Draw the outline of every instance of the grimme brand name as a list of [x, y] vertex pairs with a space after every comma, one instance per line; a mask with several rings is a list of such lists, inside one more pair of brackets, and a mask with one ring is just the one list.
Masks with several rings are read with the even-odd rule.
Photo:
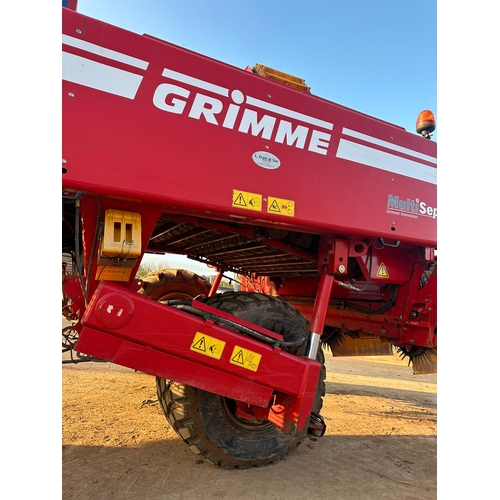
[[437, 219], [437, 207], [433, 207], [418, 199], [401, 199], [396, 195], [389, 194], [387, 204], [387, 213], [396, 213], [393, 209], [399, 210], [401, 215], [417, 218], [417, 214], [425, 215]]
[[[153, 98], [153, 102], [156, 107], [167, 112], [181, 115], [186, 113], [189, 118], [198, 120], [203, 119], [208, 123], [255, 136], [260, 136], [265, 139], [301, 149], [307, 148], [311, 152], [323, 155], [327, 154], [331, 134], [305, 125], [296, 125], [281, 117], [291, 118], [329, 130], [333, 130], [333, 124], [280, 106], [245, 95], [239, 90], [235, 89], [229, 93], [228, 89], [169, 70], [165, 69], [162, 75], [229, 98], [224, 100], [197, 91], [192, 99], [192, 91], [176, 84], [168, 83], [162, 83], [156, 88]], [[243, 106], [244, 103], [253, 107], [270, 111], [274, 114], [258, 114], [256, 110]]]

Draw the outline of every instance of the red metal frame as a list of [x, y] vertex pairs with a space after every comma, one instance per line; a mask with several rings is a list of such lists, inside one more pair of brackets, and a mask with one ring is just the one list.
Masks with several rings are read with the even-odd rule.
[[[252, 405], [270, 409], [275, 402], [270, 399], [274, 393], [282, 395], [281, 399], [286, 401], [285, 417], [281, 425], [285, 432], [293, 433], [295, 429], [302, 430], [307, 425], [313, 402], [321, 364], [314, 360], [288, 354], [277, 346], [269, 345], [219, 326], [210, 318], [201, 318], [162, 304], [115, 284], [103, 282], [99, 286], [81, 321], [82, 326], [76, 348], [80, 352], [155, 375], [167, 378]], [[219, 346], [220, 357], [207, 354], [208, 350], [195, 349], [197, 334]], [[240, 350], [255, 357], [262, 356], [255, 371], [243, 362], [234, 362], [235, 352]], [[226, 314], [194, 301], [193, 306], [217, 316], [230, 317]], [[259, 327], [259, 330], [278, 341], [280, 336]], [[240, 324], [256, 327], [239, 319]]]
[[218, 272], [215, 277], [214, 281], [209, 292], [209, 295], [210, 297], [217, 293], [217, 291], [222, 280], [223, 274], [222, 272]]
[[[436, 327], [437, 323], [437, 276], [434, 271], [424, 288], [420, 288], [420, 281], [425, 261], [412, 261], [408, 274], [413, 277], [400, 285], [391, 283], [387, 284], [360, 282], [355, 284], [362, 289], [367, 286], [364, 292], [351, 291], [338, 285], [335, 279], [324, 321], [328, 327], [351, 330], [388, 338], [396, 345], [401, 347], [405, 345], [415, 345], [429, 347], [437, 347]], [[314, 306], [311, 297], [315, 296], [320, 285], [317, 279], [290, 279], [277, 291], [278, 295], [286, 300], [310, 320], [314, 320]], [[395, 289], [396, 293], [392, 305], [382, 313], [374, 313], [385, 303], [390, 300]], [[368, 312], [362, 312], [350, 309], [346, 304], [353, 304]]]
[[[62, 178], [65, 189], [80, 189], [97, 194], [123, 196], [169, 207], [176, 213], [203, 215], [229, 220], [234, 217], [257, 218], [264, 223], [321, 233], [401, 240], [423, 246], [436, 247], [436, 144], [399, 127], [367, 116], [308, 93], [302, 93], [259, 76], [150, 37], [135, 34], [63, 8], [63, 151], [66, 172]], [[270, 199], [293, 202], [294, 212], [290, 214], [272, 209]], [[253, 205], [235, 202], [235, 192], [257, 197]], [[278, 168], [264, 168], [256, 156], [275, 158]], [[185, 190], [185, 179], [189, 179], [189, 189]], [[147, 164], [148, 175], [142, 175]]]

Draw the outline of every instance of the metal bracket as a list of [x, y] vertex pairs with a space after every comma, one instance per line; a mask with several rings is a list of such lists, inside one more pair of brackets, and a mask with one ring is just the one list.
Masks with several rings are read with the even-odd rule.
[[347, 274], [347, 265], [349, 253], [349, 243], [347, 239], [343, 239], [326, 236], [320, 240], [320, 248], [318, 254], [318, 272], [325, 272], [329, 274]]

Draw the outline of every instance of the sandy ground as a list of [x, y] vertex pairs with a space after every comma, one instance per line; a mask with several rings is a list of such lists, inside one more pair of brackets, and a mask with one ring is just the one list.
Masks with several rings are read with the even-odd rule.
[[327, 382], [322, 414], [327, 424], [326, 434], [316, 442], [306, 440], [290, 455], [276, 464], [249, 470], [223, 470], [199, 459], [169, 426], [157, 401], [154, 377], [107, 363], [90, 363], [62, 365], [62, 496], [63, 500], [82, 499], [176, 499], [300, 500], [327, 499], [397, 499], [428, 500], [437, 498], [437, 394], [436, 375], [413, 375], [412, 370], [396, 356], [335, 358], [326, 352]]

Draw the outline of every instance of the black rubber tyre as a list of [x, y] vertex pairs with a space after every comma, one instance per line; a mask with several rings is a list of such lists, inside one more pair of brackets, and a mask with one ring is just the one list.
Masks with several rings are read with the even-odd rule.
[[[236, 418], [233, 410], [235, 402], [228, 398], [157, 377], [157, 394], [168, 422], [193, 451], [206, 460], [224, 468], [246, 468], [268, 464], [279, 460], [293, 450], [306, 436], [306, 431], [291, 437], [284, 434], [272, 424], [266, 421], [254, 423]], [[287, 340], [303, 338], [305, 343], [294, 354], [302, 354], [306, 353], [309, 332], [307, 320], [296, 310], [281, 299], [256, 293], [242, 292], [229, 292], [213, 296], [206, 300], [207, 304], [280, 334]], [[321, 362], [322, 368], [313, 409], [316, 414], [320, 412], [325, 391], [325, 373], [323, 352], [320, 348], [317, 359]]]
[[179, 269], [165, 269], [147, 275], [142, 279], [143, 285], [139, 292], [157, 300], [188, 300], [196, 297], [201, 300], [207, 297], [211, 288], [211, 284], [205, 279], [190, 271]]

